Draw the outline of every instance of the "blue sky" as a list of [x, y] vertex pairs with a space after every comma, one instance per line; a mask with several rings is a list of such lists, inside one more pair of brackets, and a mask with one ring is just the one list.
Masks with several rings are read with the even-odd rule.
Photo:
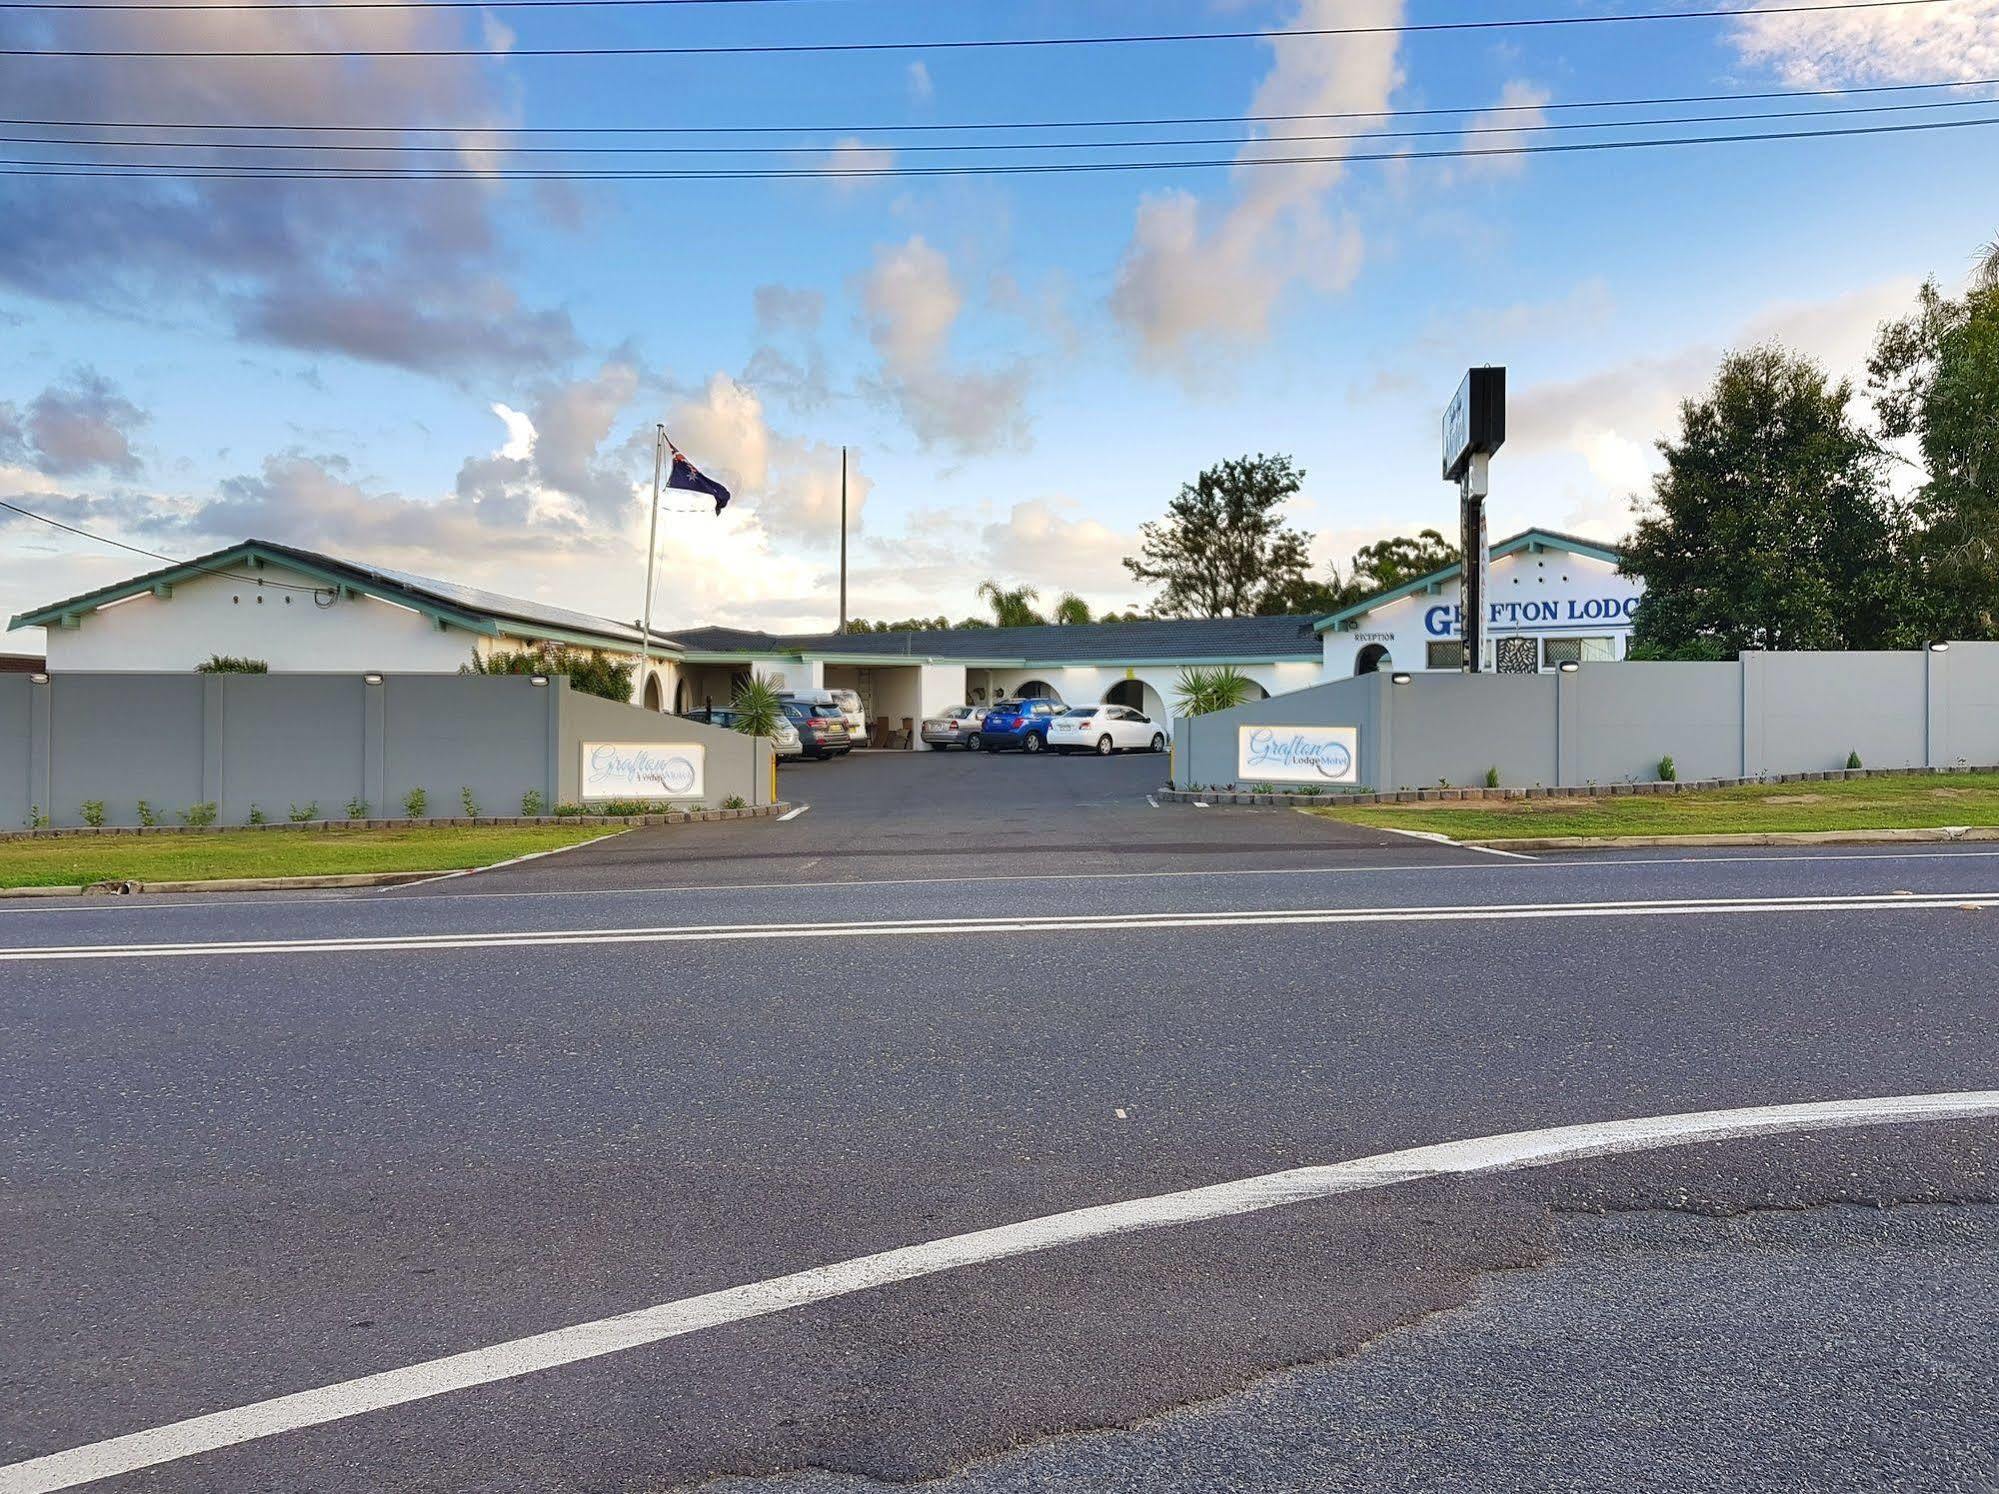
[[[1453, 494], [1436, 479], [1436, 411], [1469, 361], [1511, 368], [1513, 440], [1495, 467], [1495, 529], [1541, 524], [1616, 539], [1652, 465], [1650, 446], [1727, 347], [1774, 336], [1856, 375], [1872, 332], [1930, 274], [1956, 285], [1999, 218], [1999, 129], [1670, 151], [1056, 177], [590, 183], [0, 181], [0, 497], [157, 551], [187, 555], [254, 534], [628, 617], [639, 611], [652, 422], [739, 492], [729, 516], [669, 515], [657, 616], [793, 627], [831, 623], [839, 446], [855, 470], [854, 611], [869, 616], [968, 612], [985, 576], [1119, 606], [1147, 599], [1117, 562], [1200, 466], [1248, 451], [1292, 453], [1309, 474], [1296, 514], [1323, 567], [1380, 535], [1453, 521]], [[1948, 0], [1907, 9], [1519, 31], [1011, 51], [402, 62], [0, 62], [0, 92], [35, 117], [436, 125], [448, 164], [520, 166], [454, 126], [796, 124], [815, 148], [782, 164], [823, 169], [837, 137], [868, 147], [843, 159], [907, 166], [959, 160], [908, 146], [1000, 137], [885, 132], [903, 124], [1522, 106], [1506, 116], [1377, 120], [1380, 130], [1570, 121], [1544, 102], [1999, 77], [1999, 0]], [[1602, 0], [1483, 7], [1419, 0], [1015, 3], [805, 0], [620, 11], [1, 19], [13, 45], [684, 45], [1276, 28], [1635, 10]], [[141, 561], [19, 521], [0, 526], [0, 608], [9, 613], [130, 573]], [[1311, 143], [1315, 153], [1421, 150], [1468, 143], [1448, 137]], [[1230, 126], [1031, 133], [1034, 139], [1235, 135]], [[1364, 131], [1362, 123], [1263, 126], [1274, 133]]]

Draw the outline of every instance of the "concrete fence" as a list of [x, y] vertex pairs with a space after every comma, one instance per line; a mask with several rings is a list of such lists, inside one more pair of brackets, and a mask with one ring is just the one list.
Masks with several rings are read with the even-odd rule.
[[[1483, 784], [1492, 769], [1504, 786], [1577, 786], [1657, 780], [1661, 759], [1671, 756], [1679, 779], [1747, 778], [1845, 768], [1852, 753], [1868, 768], [1999, 764], [1999, 643], [1956, 643], [1944, 652], [1756, 653], [1728, 663], [1588, 663], [1572, 674], [1498, 675], [1415, 674], [1400, 686], [1386, 673], [1343, 680], [1175, 724], [1173, 779], [1181, 787], [1313, 783], [1337, 789], [1342, 749], [1350, 745], [1352, 765], [1343, 782], [1380, 791]], [[1254, 765], [1243, 756], [1253, 740], [1264, 744]], [[1262, 727], [1278, 737], [1254, 737]]]
[[[425, 818], [463, 817], [468, 790], [480, 815], [516, 815], [531, 792], [546, 806], [616, 797], [715, 807], [732, 796], [755, 806], [773, 802], [772, 744], [728, 731], [577, 693], [563, 675], [539, 685], [523, 676], [335, 674], [217, 675], [91, 672], [50, 676], [0, 675], [0, 826], [22, 826], [44, 815], [52, 825], [82, 825], [86, 801], [101, 801], [107, 825], [138, 825], [143, 800], [162, 824], [175, 824], [192, 807], [213, 805], [217, 824], [244, 824], [255, 808], [274, 821], [316, 805], [316, 818], [345, 819], [351, 802], [369, 816], [401, 815], [412, 789], [425, 792]], [[671, 775], [632, 776], [633, 762], [675, 759]]]

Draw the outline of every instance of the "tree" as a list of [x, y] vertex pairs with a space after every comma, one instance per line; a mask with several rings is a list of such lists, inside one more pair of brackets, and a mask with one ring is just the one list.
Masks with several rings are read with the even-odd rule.
[[1055, 624], [1070, 625], [1085, 625], [1092, 622], [1091, 610], [1085, 601], [1072, 592], [1064, 592], [1051, 610], [1051, 619]]
[[1886, 493], [1881, 448], [1847, 416], [1851, 385], [1831, 382], [1815, 362], [1770, 344], [1726, 357], [1708, 394], [1682, 402], [1679, 438], [1658, 443], [1667, 468], [1655, 478], [1652, 504], [1643, 508], [1620, 569], [1646, 583], [1634, 620], [1635, 651], [1651, 657], [1723, 658], [1745, 649], [1834, 649], [1875, 647], [1891, 641], [1900, 615], [1896, 515]]
[[1031, 605], [1038, 595], [1036, 588], [1025, 586], [1005, 590], [994, 580], [988, 579], [979, 585], [976, 593], [990, 604], [994, 617], [994, 625], [998, 627], [1018, 627], [1043, 625], [1047, 622]]
[[575, 690], [622, 702], [630, 702], [635, 665], [545, 642], [518, 651], [497, 651], [481, 659], [475, 650], [470, 666], [461, 666], [461, 673], [496, 675], [568, 675]]
[[235, 673], [252, 674], [265, 674], [269, 672], [267, 661], [254, 658], [214, 654], [196, 666], [196, 672], [207, 674]]
[[1165, 519], [1141, 526], [1142, 554], [1122, 562], [1135, 579], [1162, 587], [1153, 608], [1163, 616], [1240, 616], [1279, 611], [1304, 585], [1309, 562], [1307, 536], [1283, 524], [1282, 505], [1299, 492], [1305, 474], [1286, 456], [1258, 456], [1230, 460], [1204, 470], [1171, 501]]
[[1179, 715], [1191, 717], [1232, 709], [1244, 702], [1253, 686], [1253, 682], [1233, 666], [1183, 668], [1175, 682], [1174, 693]]
[[1326, 582], [1303, 579], [1283, 592], [1274, 611], [1325, 616], [1460, 561], [1462, 552], [1435, 529], [1423, 529], [1414, 537], [1398, 536], [1360, 548], [1352, 558], [1345, 581], [1336, 566]]
[[755, 673], [736, 684], [733, 702], [735, 713], [734, 730], [755, 737], [771, 737], [776, 735], [779, 723], [785, 718], [777, 687], [770, 677], [761, 673]]
[[1974, 283], [1977, 288], [1987, 290], [1999, 289], [1999, 234], [1995, 234], [1993, 240], [1980, 249], [1974, 275]]
[[1999, 243], [1987, 265], [1993, 281], [1955, 301], [1942, 295], [1933, 281], [1922, 288], [1913, 314], [1883, 328], [1869, 366], [1869, 381], [1883, 438], [1915, 443], [1924, 476], [1911, 497], [1912, 642], [1938, 638], [1989, 639], [1999, 636], [1999, 245]]

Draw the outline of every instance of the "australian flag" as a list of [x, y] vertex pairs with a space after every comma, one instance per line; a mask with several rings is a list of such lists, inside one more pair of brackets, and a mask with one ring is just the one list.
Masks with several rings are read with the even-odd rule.
[[728, 488], [705, 475], [677, 448], [673, 448], [671, 469], [668, 484], [670, 488], [706, 493], [714, 498], [716, 515], [720, 514], [730, 502], [731, 494]]

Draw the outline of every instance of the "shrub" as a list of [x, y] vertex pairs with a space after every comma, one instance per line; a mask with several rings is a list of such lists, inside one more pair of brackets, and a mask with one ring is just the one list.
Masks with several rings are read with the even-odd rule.
[[105, 814], [104, 800], [88, 800], [81, 803], [80, 812], [85, 824], [93, 828], [101, 828], [104, 822]]
[[778, 697], [778, 688], [769, 676], [757, 672], [740, 684], [735, 693], [733, 705], [737, 714], [734, 730], [755, 737], [770, 737], [776, 734], [778, 726], [785, 718], [782, 704]]
[[28, 828], [35, 829], [47, 828], [50, 824], [50, 817], [38, 806], [31, 806], [26, 821]]
[[468, 786], [461, 786], [461, 804], [467, 818], [478, 818], [479, 811], [477, 803], [472, 791]]
[[520, 803], [522, 817], [541, 817], [545, 811], [545, 798], [540, 790], [531, 788], [523, 793]]
[[552, 644], [541, 644], [524, 650], [496, 652], [482, 659], [475, 653], [470, 665], [461, 668], [462, 673], [492, 675], [566, 675], [575, 690], [624, 703], [630, 702], [635, 664]]
[[1850, 751], [1845, 765], [1848, 770], [1858, 770], [1863, 767], [1862, 760], [1856, 751]]
[[360, 820], [368, 817], [370, 806], [366, 800], [357, 797], [349, 799], [345, 806], [346, 817], [350, 820]]
[[721, 807], [725, 809], [741, 809], [747, 807], [747, 802], [741, 795], [730, 795], [723, 800]]
[[556, 817], [579, 817], [591, 812], [586, 806], [575, 802], [561, 802], [556, 805], [553, 812]]
[[218, 813], [218, 806], [213, 801], [195, 804], [178, 813], [183, 824], [193, 827], [204, 827], [214, 824]]
[[1243, 703], [1254, 683], [1233, 666], [1182, 669], [1173, 690], [1181, 714], [1191, 717], [1231, 709]]
[[267, 816], [258, 804], [252, 803], [249, 809], [247, 822], [251, 825], [255, 826], [267, 823]]
[[1677, 768], [1672, 756], [1668, 754], [1662, 757], [1658, 765], [1658, 776], [1660, 781], [1672, 782], [1677, 780]]
[[156, 826], [159, 822], [158, 815], [148, 801], [142, 799], [137, 801], [136, 808], [137, 815], [142, 826], [149, 827]]
[[304, 823], [316, 820], [320, 817], [319, 807], [316, 801], [308, 801], [305, 805], [292, 804], [289, 808], [289, 819], [295, 823]]
[[196, 672], [206, 674], [236, 673], [241, 674], [268, 674], [268, 663], [260, 659], [215, 654], [196, 666]]
[[403, 806], [406, 817], [413, 820], [424, 818], [426, 813], [428, 800], [426, 791], [420, 787], [411, 789], [403, 798]]
[[1485, 788], [1494, 789], [1501, 787], [1499, 771], [1495, 765], [1488, 768], [1485, 777]]

